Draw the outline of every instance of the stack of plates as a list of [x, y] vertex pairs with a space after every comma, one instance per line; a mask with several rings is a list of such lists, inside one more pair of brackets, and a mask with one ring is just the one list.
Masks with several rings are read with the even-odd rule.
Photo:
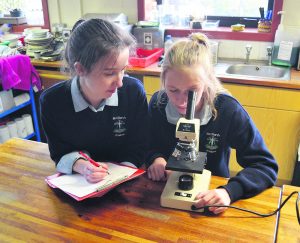
[[52, 49], [50, 46], [51, 41], [53, 40], [53, 36], [52, 35], [49, 31], [48, 29], [31, 29], [25, 38], [25, 43], [26, 41], [27, 47], [26, 54], [32, 57], [34, 56], [33, 52], [36, 51], [44, 52], [51, 51]]
[[25, 37], [29, 35], [30, 34], [32, 30], [41, 29], [41, 27], [31, 27], [29, 28], [25, 28], [23, 34]]
[[33, 29], [32, 31], [31, 29], [29, 36], [31, 36], [32, 39], [37, 39], [46, 38], [48, 35], [49, 34], [49, 30], [47, 29]]

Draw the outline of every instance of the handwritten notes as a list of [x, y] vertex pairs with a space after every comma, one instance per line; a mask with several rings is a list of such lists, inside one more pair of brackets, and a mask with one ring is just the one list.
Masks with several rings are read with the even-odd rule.
[[135, 173], [139, 169], [136, 169], [112, 163], [107, 163], [110, 174], [106, 176], [103, 180], [97, 183], [90, 183], [80, 174], [64, 175], [54, 178], [50, 180], [51, 184], [59, 188], [67, 193], [69, 193], [78, 197], [83, 197], [97, 191], [103, 190], [113, 185], [121, 182]]

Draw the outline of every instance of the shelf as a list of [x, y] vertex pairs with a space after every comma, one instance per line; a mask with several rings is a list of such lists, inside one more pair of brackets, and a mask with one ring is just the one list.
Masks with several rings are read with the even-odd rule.
[[28, 140], [35, 136], [36, 136], [35, 132], [32, 133], [21, 139], [25, 139]]
[[33, 133], [28, 135], [23, 139], [25, 139], [29, 140], [30, 139], [36, 135], [34, 131]]
[[14, 112], [27, 106], [31, 104], [31, 101], [30, 100], [20, 105], [14, 107], [8, 110], [1, 113], [0, 114], [0, 118], [2, 118]]

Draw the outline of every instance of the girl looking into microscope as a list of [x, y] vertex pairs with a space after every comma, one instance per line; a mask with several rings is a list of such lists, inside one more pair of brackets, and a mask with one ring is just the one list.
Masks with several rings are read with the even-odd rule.
[[[200, 207], [208, 205], [229, 205], [239, 199], [251, 197], [274, 185], [277, 178], [278, 166], [274, 158], [267, 148], [261, 135], [250, 117], [238, 101], [229, 94], [216, 77], [211, 59], [211, 53], [208, 39], [204, 34], [194, 33], [187, 38], [174, 43], [166, 54], [163, 64], [161, 77], [163, 89], [153, 95], [149, 105], [150, 121], [150, 133], [151, 137], [150, 144], [150, 150], [146, 160], [148, 168], [148, 177], [154, 181], [165, 180], [167, 175], [166, 166], [167, 160], [173, 151], [177, 141], [175, 137], [175, 130], [178, 119], [185, 115], [187, 107], [187, 95], [189, 90], [197, 91], [197, 96], [195, 108], [195, 118], [200, 119], [200, 146], [199, 151], [207, 153], [207, 161], [205, 169], [210, 170], [214, 176], [219, 176], [229, 178], [229, 161], [231, 148], [235, 149], [238, 163], [244, 168], [235, 176], [229, 179], [228, 183], [216, 189], [201, 192], [197, 195], [195, 207]], [[226, 207], [209, 207], [210, 211], [216, 214], [223, 212]]]

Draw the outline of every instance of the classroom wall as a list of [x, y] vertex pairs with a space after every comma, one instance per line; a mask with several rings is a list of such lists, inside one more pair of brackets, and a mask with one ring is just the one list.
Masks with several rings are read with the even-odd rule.
[[[137, 22], [137, 0], [48, 0], [50, 23], [52, 25], [56, 23], [63, 23], [67, 24], [68, 28], [71, 28], [76, 21], [83, 15], [86, 13], [124, 13], [128, 18], [129, 23], [133, 24]], [[251, 59], [267, 60], [266, 50], [267, 46], [274, 44], [271, 42], [249, 41], [221, 40], [217, 40], [219, 43], [219, 58], [245, 58], [245, 45], [249, 44], [253, 46], [251, 55]], [[283, 0], [283, 10], [285, 13], [282, 20], [284, 25], [296, 26], [300, 28], [300, 18], [299, 14], [300, 4], [300, 0]]]
[[300, 28], [300, 15], [299, 17], [300, 1], [298, 0], [284, 0], [283, 5], [283, 11], [285, 11], [284, 18], [283, 16], [282, 23], [285, 25], [295, 26], [299, 26]]
[[[49, 13], [50, 17], [50, 21], [51, 25], [58, 23], [65, 23], [69, 28], [72, 27], [76, 20], [80, 18], [83, 14], [88, 13], [123, 13], [128, 16], [128, 21], [132, 24], [137, 22], [137, 0], [48, 0]], [[300, 26], [300, 15], [299, 17], [300, 1], [298, 0], [284, 0], [283, 5], [283, 9], [285, 12], [283, 20], [284, 25]]]
[[62, 23], [67, 24], [67, 27], [71, 28], [76, 21], [86, 13], [124, 13], [128, 18], [128, 23], [135, 23], [137, 20], [137, 0], [48, 0], [49, 15], [51, 27], [53, 24]]

